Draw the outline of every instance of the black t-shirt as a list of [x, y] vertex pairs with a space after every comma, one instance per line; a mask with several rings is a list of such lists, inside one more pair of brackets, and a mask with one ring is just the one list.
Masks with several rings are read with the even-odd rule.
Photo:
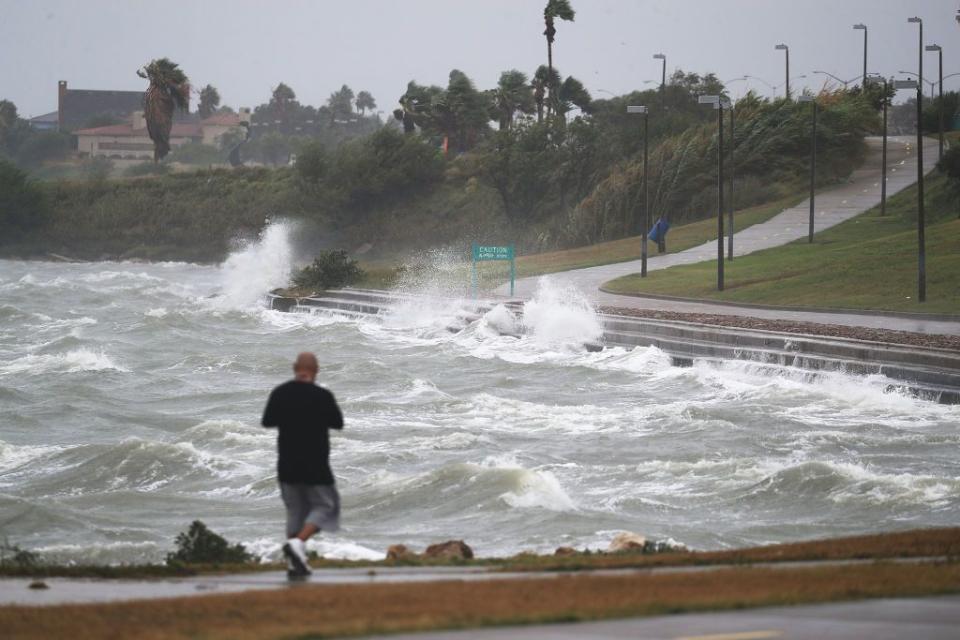
[[329, 429], [343, 429], [343, 416], [331, 392], [312, 383], [293, 380], [281, 385], [271, 391], [261, 422], [264, 427], [278, 427], [278, 474], [280, 482], [319, 485], [333, 485], [335, 481], [329, 463]]

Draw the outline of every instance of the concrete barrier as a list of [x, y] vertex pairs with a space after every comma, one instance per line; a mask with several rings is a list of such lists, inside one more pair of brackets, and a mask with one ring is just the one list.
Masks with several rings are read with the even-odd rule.
[[[743, 360], [773, 367], [799, 368], [814, 373], [832, 371], [856, 375], [879, 375], [889, 379], [891, 388], [904, 389], [919, 397], [941, 403], [960, 404], [960, 352], [839, 338], [725, 327], [673, 320], [664, 320], [600, 314], [604, 329], [603, 344], [584, 344], [588, 350], [599, 350], [604, 346], [643, 347], [654, 346], [668, 353], [676, 366], [690, 366], [696, 360], [716, 361]], [[271, 308], [291, 312], [312, 312], [316, 310], [328, 310], [357, 315], [377, 315], [399, 303], [420, 299], [428, 304], [433, 298], [379, 290], [343, 289], [303, 298], [285, 297], [271, 294], [268, 298]], [[461, 330], [498, 304], [504, 304], [522, 316], [522, 304], [518, 301], [477, 301], [465, 303], [463, 312], [449, 329], [453, 331]]]

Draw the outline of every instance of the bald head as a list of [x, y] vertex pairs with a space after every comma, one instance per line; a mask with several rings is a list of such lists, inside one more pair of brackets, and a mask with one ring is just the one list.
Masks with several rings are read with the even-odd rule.
[[294, 363], [293, 368], [296, 380], [303, 382], [314, 382], [318, 372], [318, 361], [314, 353], [308, 352], [302, 352], [297, 357]]

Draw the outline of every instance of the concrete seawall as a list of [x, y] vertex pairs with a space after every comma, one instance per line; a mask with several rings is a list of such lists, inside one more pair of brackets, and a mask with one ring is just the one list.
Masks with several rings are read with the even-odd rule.
[[[742, 360], [773, 368], [784, 367], [801, 369], [815, 374], [830, 371], [865, 376], [881, 376], [888, 379], [890, 389], [903, 389], [927, 400], [948, 404], [960, 404], [960, 352], [948, 350], [800, 334], [724, 327], [674, 320], [665, 320], [601, 314], [603, 329], [603, 345], [587, 345], [595, 349], [604, 346], [640, 347], [654, 346], [669, 354], [676, 366], [688, 366], [696, 361]], [[325, 310], [358, 315], [378, 315], [398, 303], [412, 300], [416, 297], [387, 291], [345, 289], [325, 293], [321, 296], [298, 298], [269, 295], [271, 308], [289, 312], [314, 312]], [[462, 312], [450, 326], [451, 332], [463, 329], [471, 322], [479, 319], [497, 303], [488, 301], [465, 304]], [[522, 303], [515, 301], [502, 302], [518, 315], [522, 315]]]

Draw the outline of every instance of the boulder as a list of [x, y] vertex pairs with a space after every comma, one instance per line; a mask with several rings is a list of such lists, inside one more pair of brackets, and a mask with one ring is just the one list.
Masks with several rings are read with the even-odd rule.
[[387, 549], [386, 556], [386, 560], [407, 560], [415, 558], [417, 554], [404, 545], [402, 544], [396, 544], [391, 546]]
[[556, 549], [554, 553], [555, 556], [570, 556], [575, 555], [579, 552], [574, 548], [565, 546], [561, 546]]
[[459, 560], [468, 559], [472, 559], [474, 556], [472, 549], [462, 540], [451, 540], [446, 542], [435, 544], [428, 546], [424, 554], [428, 558], [453, 559]]
[[632, 552], [643, 552], [647, 544], [647, 540], [644, 536], [634, 533], [628, 532], [624, 532], [617, 535], [611, 542], [607, 550], [609, 553]]

